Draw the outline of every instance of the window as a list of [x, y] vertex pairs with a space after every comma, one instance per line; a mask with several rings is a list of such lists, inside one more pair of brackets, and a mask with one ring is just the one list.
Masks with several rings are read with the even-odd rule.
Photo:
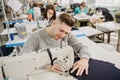
[[95, 0], [95, 4], [100, 5], [107, 5], [116, 4], [120, 4], [120, 0]]
[[71, 1], [68, 0], [61, 0], [61, 5], [66, 5], [71, 4], [69, 2]]
[[84, 1], [85, 2], [88, 0], [73, 0], [73, 3], [80, 3]]

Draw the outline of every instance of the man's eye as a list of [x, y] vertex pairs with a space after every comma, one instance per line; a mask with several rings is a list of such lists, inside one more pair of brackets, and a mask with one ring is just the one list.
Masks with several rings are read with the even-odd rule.
[[59, 31], [63, 32], [65, 31], [61, 30]]
[[65, 34], [68, 34], [66, 31]]
[[66, 33], [64, 34], [69, 34], [63, 30], [60, 30], [60, 31]]

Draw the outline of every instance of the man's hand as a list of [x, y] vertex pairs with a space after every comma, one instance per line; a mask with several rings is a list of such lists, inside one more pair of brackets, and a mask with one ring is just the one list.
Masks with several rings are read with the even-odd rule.
[[[81, 76], [85, 69], [86, 76], [88, 73], [88, 67], [89, 69], [88, 59], [84, 58], [80, 59], [80, 60], [75, 62], [73, 66], [73, 69], [71, 71], [72, 74], [76, 69], [77, 71], [76, 76], [77, 74], [77, 76]], [[79, 70], [77, 70], [77, 69], [78, 69]]]
[[47, 70], [59, 73], [62, 73], [63, 72], [61, 67], [57, 64], [55, 64], [51, 66], [51, 65], [46, 66], [46, 68]]

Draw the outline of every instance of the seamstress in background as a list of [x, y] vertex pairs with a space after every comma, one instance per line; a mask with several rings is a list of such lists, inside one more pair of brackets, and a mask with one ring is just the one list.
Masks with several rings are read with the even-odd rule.
[[[75, 36], [71, 34], [71, 30], [74, 24], [74, 22], [71, 16], [65, 13], [61, 14], [60, 14], [55, 21], [53, 21], [51, 26], [43, 28], [43, 29], [33, 33], [26, 42], [23, 47], [21, 52], [24, 54], [25, 53], [29, 53], [33, 51], [36, 51], [40, 49], [45, 49], [57, 47], [63, 46], [67, 44], [71, 46], [74, 50], [77, 58], [79, 57], [79, 59], [75, 61], [74, 66], [73, 64], [73, 69], [71, 71], [72, 75], [74, 75], [81, 76], [84, 71], [85, 71], [86, 76], [88, 73], [88, 69], [89, 65], [88, 63], [90, 56], [90, 54], [87, 47], [80, 43]], [[62, 70], [60, 66], [56, 64], [52, 65], [54, 66], [47, 66], [47, 69], [51, 70], [55, 72], [61, 72]], [[64, 41], [64, 45], [63, 43]]]
[[29, 3], [30, 8], [28, 10], [26, 14], [28, 15], [28, 19], [29, 21], [33, 21], [34, 17], [34, 15], [33, 4], [34, 3], [30, 2]]
[[37, 20], [41, 19], [41, 11], [39, 5], [36, 3], [32, 4], [30, 4], [30, 8], [27, 12], [29, 22], [30, 21]]
[[[52, 23], [56, 18], [56, 12], [53, 5], [50, 4], [49, 6], [48, 4], [43, 14], [43, 16], [41, 16], [40, 15], [39, 20], [41, 20], [45, 21], [47, 26], [51, 25]], [[35, 28], [31, 31], [36, 31], [38, 29], [36, 28]]]
[[60, 6], [56, 3], [54, 3], [54, 7], [56, 11], [60, 11]]
[[89, 12], [89, 10], [86, 5], [85, 2], [82, 2], [79, 4], [80, 3], [76, 4], [76, 6], [74, 10], [74, 14], [88, 14]]
[[76, 14], [80, 14], [80, 4], [78, 3], [79, 4], [74, 4], [75, 8], [74, 11], [75, 16]]
[[56, 12], [54, 6], [50, 4], [50, 5], [47, 6], [44, 13], [43, 18], [44, 20], [48, 20], [48, 23], [51, 24], [54, 19], [55, 21], [56, 17]]
[[86, 14], [90, 13], [89, 12], [88, 6], [87, 8], [85, 1], [84, 3], [83, 1], [80, 5], [80, 13], [83, 14], [81, 13]]

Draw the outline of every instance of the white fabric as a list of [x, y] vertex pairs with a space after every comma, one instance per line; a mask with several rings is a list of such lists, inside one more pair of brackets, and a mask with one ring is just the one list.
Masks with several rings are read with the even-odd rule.
[[41, 15], [41, 11], [39, 7], [35, 7], [33, 8], [34, 10], [34, 19], [35, 21], [39, 19]]
[[16, 12], [19, 10], [21, 9], [19, 8], [21, 8], [23, 4], [17, 0], [9, 0], [7, 4], [9, 6]]
[[77, 79], [69, 75], [67, 76], [58, 74], [58, 73], [53, 72], [49, 72], [46, 70], [40, 70], [40, 71], [33, 74], [29, 75], [28, 80], [77, 80]]
[[98, 46], [102, 47], [107, 50], [110, 51], [115, 51], [115, 48], [112, 46], [108, 44], [100, 43], [98, 43]]

